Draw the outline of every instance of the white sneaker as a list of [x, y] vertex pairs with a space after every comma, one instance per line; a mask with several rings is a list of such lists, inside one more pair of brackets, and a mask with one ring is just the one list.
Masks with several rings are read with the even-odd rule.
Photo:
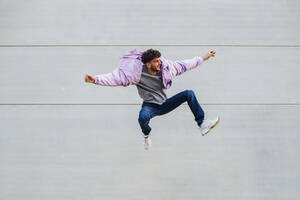
[[144, 135], [144, 146], [145, 150], [148, 150], [151, 146], [151, 141], [150, 136], [145, 137]]
[[213, 119], [204, 119], [200, 127], [199, 128], [202, 135], [203, 136], [205, 135], [213, 128], [219, 123], [220, 119], [221, 118], [217, 117]]

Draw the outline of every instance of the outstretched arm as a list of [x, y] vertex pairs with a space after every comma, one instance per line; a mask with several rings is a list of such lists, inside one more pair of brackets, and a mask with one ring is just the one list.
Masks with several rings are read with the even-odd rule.
[[97, 75], [96, 74], [94, 78], [93, 76], [87, 74], [85, 77], [85, 82], [92, 83], [99, 85], [106, 86], [124, 86], [124, 87], [129, 85], [129, 83], [124, 74], [119, 68], [116, 68], [116, 69], [109, 73]]
[[191, 59], [179, 60], [176, 61], [166, 60], [170, 68], [171, 76], [174, 77], [182, 74], [187, 71], [195, 68], [205, 61], [209, 59], [210, 57], [215, 55], [216, 52], [215, 51], [211, 51], [201, 58], [201, 56], [197, 56]]

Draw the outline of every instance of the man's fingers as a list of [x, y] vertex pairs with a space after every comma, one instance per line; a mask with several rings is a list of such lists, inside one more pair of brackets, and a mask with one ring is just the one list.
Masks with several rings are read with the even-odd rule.
[[92, 82], [93, 81], [93, 77], [89, 75], [86, 75], [85, 77], [85, 81], [88, 82]]
[[214, 57], [216, 52], [212, 50], [211, 52], [210, 50], [210, 55]]

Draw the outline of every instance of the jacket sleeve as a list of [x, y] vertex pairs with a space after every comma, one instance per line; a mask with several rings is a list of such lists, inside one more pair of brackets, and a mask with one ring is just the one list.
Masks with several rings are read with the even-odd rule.
[[178, 76], [189, 70], [193, 69], [200, 65], [200, 64], [204, 62], [203, 57], [199, 56], [197, 56], [190, 59], [180, 60], [178, 60], [174, 61], [168, 60], [167, 61], [169, 67], [170, 73], [173, 79], [176, 76]]
[[129, 81], [126, 78], [123, 71], [118, 68], [116, 68], [116, 69], [109, 73], [97, 75], [95, 76], [95, 80], [94, 84], [105, 86], [124, 86], [124, 87], [129, 85]]

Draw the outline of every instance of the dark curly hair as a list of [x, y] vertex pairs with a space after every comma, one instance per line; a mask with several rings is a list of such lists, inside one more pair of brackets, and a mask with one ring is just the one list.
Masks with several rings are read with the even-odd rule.
[[151, 48], [152, 49], [149, 49], [143, 52], [142, 56], [141, 57], [142, 61], [144, 64], [152, 60], [153, 59], [161, 56], [161, 53], [157, 50], [155, 50]]

